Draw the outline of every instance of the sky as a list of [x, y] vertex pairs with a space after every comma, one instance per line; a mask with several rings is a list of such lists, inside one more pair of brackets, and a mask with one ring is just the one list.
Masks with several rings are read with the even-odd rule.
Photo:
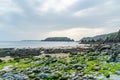
[[68, 37], [72, 38], [76, 40], [80, 40], [81, 38], [89, 36], [93, 36], [101, 34], [107, 34], [105, 33], [115, 32], [119, 30], [120, 28], [120, 0], [0, 0], [0, 41], [7, 41], [26, 40], [39, 40], [43, 39], [47, 37]]

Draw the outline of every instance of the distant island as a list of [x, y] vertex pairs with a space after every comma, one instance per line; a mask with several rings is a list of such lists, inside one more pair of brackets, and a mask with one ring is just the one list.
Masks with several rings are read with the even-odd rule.
[[74, 41], [74, 40], [67, 37], [49, 37], [43, 40], [40, 41]]

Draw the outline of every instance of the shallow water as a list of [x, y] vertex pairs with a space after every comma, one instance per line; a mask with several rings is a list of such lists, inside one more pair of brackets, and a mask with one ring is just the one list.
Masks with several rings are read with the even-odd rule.
[[109, 79], [105, 79], [108, 80], [120, 80], [120, 75], [111, 75]]
[[110, 78], [106, 78], [103, 76], [99, 76], [98, 79], [107, 80], [120, 80], [120, 75], [118, 75], [112, 74], [114, 75], [110, 75]]
[[59, 47], [72, 46], [72, 47], [79, 46], [81, 45], [76, 42], [50, 42], [36, 41], [27, 41], [29, 42], [23, 41], [1, 41], [0, 44], [0, 48], [30, 48], [28, 47], [33, 48], [38, 48], [42, 47], [46, 48]]

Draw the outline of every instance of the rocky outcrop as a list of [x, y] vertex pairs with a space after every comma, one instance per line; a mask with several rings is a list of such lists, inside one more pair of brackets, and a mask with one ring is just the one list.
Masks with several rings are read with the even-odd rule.
[[116, 32], [108, 34], [99, 35], [94, 37], [86, 37], [81, 39], [80, 42], [83, 44], [87, 44], [94, 43], [92, 44], [97, 43], [119, 43], [120, 41], [120, 30], [117, 32]]

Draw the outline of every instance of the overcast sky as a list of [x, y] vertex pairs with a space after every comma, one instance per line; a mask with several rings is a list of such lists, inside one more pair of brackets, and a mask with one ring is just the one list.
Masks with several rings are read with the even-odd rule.
[[43, 39], [47, 37], [62, 36], [66, 36], [74, 39], [77, 40], [81, 39], [83, 37], [90, 36], [94, 36], [100, 34], [108, 33], [112, 32], [117, 31], [120, 29], [120, 0], [0, 0], [0, 41], [6, 41], [25, 40], [29, 40], [27, 39], [36, 40]]

